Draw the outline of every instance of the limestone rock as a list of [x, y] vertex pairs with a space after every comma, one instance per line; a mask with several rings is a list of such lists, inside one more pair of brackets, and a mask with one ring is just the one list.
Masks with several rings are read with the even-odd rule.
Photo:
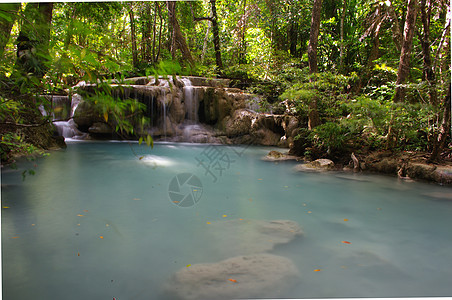
[[304, 164], [302, 164], [295, 166], [295, 170], [298, 171], [310, 171], [319, 172], [323, 171], [332, 170], [334, 169], [334, 162], [328, 159], [317, 159], [317, 160]]
[[270, 221], [246, 219], [234, 219], [232, 220], [224, 220], [213, 222], [207, 226], [208, 234], [211, 234], [212, 244], [211, 243], [212, 250], [220, 256], [225, 258], [231, 256], [258, 253], [270, 251], [277, 245], [289, 243], [303, 234], [302, 230], [296, 221], [284, 220], [274, 220]]
[[298, 157], [282, 153], [278, 151], [273, 150], [268, 153], [267, 156], [263, 157], [262, 160], [269, 161], [282, 161], [293, 160], [297, 160], [298, 158]]
[[299, 273], [292, 261], [287, 258], [279, 256], [267, 254], [254, 254], [256, 255], [239, 256], [231, 258], [215, 263], [198, 264], [183, 268], [174, 274], [164, 289], [171, 299], [196, 300], [208, 299], [211, 300], [223, 299], [283, 297], [291, 287], [298, 283], [299, 279]]
[[111, 127], [105, 123], [99, 122], [95, 122], [90, 128], [89, 126], [89, 131], [90, 133], [101, 134], [111, 134], [113, 131]]

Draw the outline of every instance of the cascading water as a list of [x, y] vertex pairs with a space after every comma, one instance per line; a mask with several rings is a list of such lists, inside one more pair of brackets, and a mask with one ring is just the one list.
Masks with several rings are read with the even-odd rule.
[[[53, 123], [56, 128], [59, 135], [68, 138], [83, 139], [88, 135], [78, 130], [76, 125], [72, 118], [76, 109], [78, 105], [81, 101], [81, 95], [76, 94], [71, 97], [65, 96], [52, 96], [51, 100], [52, 102], [52, 111], [50, 112], [52, 115]], [[48, 113], [43, 109], [40, 110], [45, 116]]]
[[197, 91], [189, 78], [180, 78], [184, 85], [183, 89], [184, 103], [186, 113], [185, 116], [185, 120], [183, 130], [183, 137], [185, 141], [190, 141], [192, 136], [194, 132], [199, 131], [201, 128], [199, 121], [198, 113], [199, 101]]

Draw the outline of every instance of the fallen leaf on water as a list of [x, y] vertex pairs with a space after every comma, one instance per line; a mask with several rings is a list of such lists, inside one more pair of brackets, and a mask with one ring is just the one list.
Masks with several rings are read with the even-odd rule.
[[77, 226], [80, 226], [82, 224], [77, 224]]
[[80, 253], [78, 251], [77, 256], [80, 256]]
[[233, 279], [227, 279], [232, 282], [237, 283], [237, 280]]
[[345, 221], [349, 221], [349, 219], [342, 219]]
[[2, 207], [6, 209], [10, 208], [11, 207], [5, 206]]
[[351, 242], [346, 241], [342, 241], [342, 243], [347, 244], [351, 244]]
[[11, 238], [15, 239], [20, 238], [17, 236]]
[[139, 157], [139, 160], [141, 160], [145, 157], [143, 156]]
[[223, 218], [227, 217], [227, 215], [223, 214], [225, 215], [222, 215]]
[[264, 180], [262, 178], [258, 178], [258, 180]]
[[105, 238], [103, 236], [99, 236], [100, 240], [101, 239]]
[[109, 227], [111, 225], [107, 224], [106, 223], [106, 227]]
[[31, 224], [31, 226], [35, 226], [37, 224]]
[[306, 212], [310, 214], [313, 212], [311, 211]]
[[322, 270], [320, 269], [314, 269], [314, 272], [318, 272]]
[[241, 220], [245, 220], [242, 218], [238, 219]]
[[141, 200], [140, 198], [134, 198], [132, 199], [136, 201]]
[[206, 224], [211, 224], [211, 222], [206, 222]]
[[177, 204], [178, 203], [180, 202], [178, 201], [172, 201]]
[[199, 191], [197, 189], [193, 189], [194, 192]]
[[84, 212], [88, 212], [88, 210], [83, 210]]
[[305, 203], [303, 203], [302, 206], [307, 206], [307, 204]]
[[188, 264], [187, 266], [186, 264], [186, 267], [190, 267], [191, 265], [192, 264]]
[[83, 217], [85, 215], [79, 214], [76, 216]]

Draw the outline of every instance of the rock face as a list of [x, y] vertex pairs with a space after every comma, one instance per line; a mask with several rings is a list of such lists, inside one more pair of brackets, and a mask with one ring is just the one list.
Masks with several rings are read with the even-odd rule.
[[[299, 124], [298, 119], [292, 116], [257, 113], [251, 109], [251, 102], [255, 101], [259, 96], [245, 93], [239, 89], [228, 87], [230, 80], [222, 79], [213, 79], [198, 77], [182, 77], [174, 76], [169, 78], [139, 77], [127, 79], [120, 85], [113, 81], [111, 85], [114, 96], [124, 99], [130, 98], [136, 99], [146, 106], [146, 116], [150, 118], [151, 122], [142, 133], [150, 134], [157, 140], [211, 143], [238, 143], [255, 144], [288, 147], [296, 135]], [[110, 134], [105, 126], [99, 126], [104, 120], [89, 102], [81, 101], [76, 108], [73, 118], [79, 130], [89, 133], [102, 134]], [[77, 86], [79, 93], [94, 93], [97, 87], [93, 84], [81, 84]]]
[[166, 292], [171, 299], [195, 300], [210, 299], [208, 300], [225, 299], [234, 299], [280, 297], [284, 297], [285, 292], [296, 284], [299, 280], [299, 273], [292, 261], [284, 257], [268, 254], [256, 254], [252, 255], [240, 256], [227, 259], [216, 263], [196, 264], [182, 269], [175, 273], [165, 288]]

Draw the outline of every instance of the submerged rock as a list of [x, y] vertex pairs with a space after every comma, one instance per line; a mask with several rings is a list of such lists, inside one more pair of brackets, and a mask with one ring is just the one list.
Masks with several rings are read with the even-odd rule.
[[212, 300], [223, 299], [283, 297], [289, 288], [293, 287], [299, 280], [299, 273], [293, 262], [287, 258], [279, 256], [267, 254], [254, 254], [256, 255], [239, 256], [231, 258], [215, 263], [196, 264], [182, 269], [176, 272], [172, 277], [164, 289], [166, 293], [172, 299], [196, 300], [201, 299], [207, 299]]
[[270, 251], [277, 245], [281, 244], [285, 244], [290, 242], [303, 234], [302, 230], [296, 221], [284, 220], [277, 220], [269, 221], [241, 219], [236, 219], [232, 220], [225, 220], [213, 222], [207, 227], [209, 232], [212, 236], [212, 246], [214, 251], [220, 256], [225, 258], [231, 256], [258, 253]]

